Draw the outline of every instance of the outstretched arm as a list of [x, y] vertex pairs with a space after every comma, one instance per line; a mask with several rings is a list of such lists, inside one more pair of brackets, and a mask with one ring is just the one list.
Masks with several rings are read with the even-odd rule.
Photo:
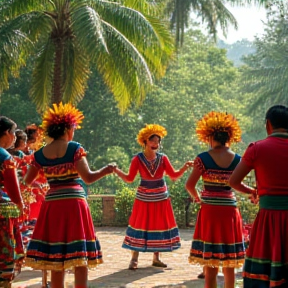
[[96, 171], [91, 171], [88, 163], [86, 157], [82, 157], [82, 158], [75, 162], [75, 167], [79, 175], [86, 184], [91, 184], [107, 175], [112, 173], [114, 168], [115, 164], [111, 163]]
[[139, 169], [138, 165], [139, 165], [137, 157], [134, 157], [132, 160], [130, 165], [128, 174], [124, 172], [120, 169], [117, 166], [114, 170], [114, 171], [124, 182], [131, 183], [133, 182], [137, 174]]
[[176, 180], [181, 177], [184, 173], [189, 167], [193, 167], [193, 161], [187, 161], [179, 170], [175, 170], [171, 163], [170, 162], [167, 156], [164, 156], [163, 159], [165, 167], [165, 171], [166, 173], [172, 180]]

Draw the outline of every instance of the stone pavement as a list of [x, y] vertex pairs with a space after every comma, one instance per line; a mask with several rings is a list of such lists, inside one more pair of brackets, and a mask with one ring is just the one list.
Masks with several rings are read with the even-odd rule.
[[[135, 272], [127, 269], [130, 261], [130, 251], [120, 247], [124, 238], [126, 227], [96, 227], [96, 232], [102, 247], [103, 257], [104, 263], [100, 265], [94, 270], [89, 270], [89, 288], [103, 287], [152, 288], [159, 288], [172, 287], [181, 288], [188, 287], [199, 288], [204, 286], [204, 280], [197, 279], [197, 275], [202, 272], [202, 267], [189, 264], [187, 259], [189, 254], [193, 232], [193, 228], [185, 229], [180, 229], [181, 241], [182, 248], [170, 253], [161, 253], [161, 259], [168, 265], [167, 269], [151, 267], [152, 259], [152, 253], [140, 253], [138, 268]], [[12, 288], [41, 288], [41, 271], [36, 271], [24, 267], [20, 275], [13, 281]], [[74, 275], [66, 273], [65, 282], [65, 288], [73, 288]], [[237, 279], [237, 283], [235, 287], [239, 288], [242, 287], [241, 274], [240, 270], [236, 275]], [[218, 273], [218, 287], [224, 287], [223, 280], [223, 274]]]

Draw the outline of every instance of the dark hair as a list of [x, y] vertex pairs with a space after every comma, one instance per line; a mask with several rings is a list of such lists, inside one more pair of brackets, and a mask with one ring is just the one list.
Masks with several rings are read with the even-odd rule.
[[270, 121], [271, 124], [274, 129], [283, 128], [287, 130], [288, 130], [288, 107], [287, 107], [283, 105], [275, 105], [271, 107], [270, 107], [266, 113], [265, 119]]
[[0, 137], [2, 137], [7, 130], [10, 130], [17, 127], [16, 123], [12, 120], [9, 118], [5, 116], [0, 116]]
[[33, 127], [34, 128], [30, 127], [25, 127], [27, 128], [23, 131], [26, 133], [27, 137], [27, 141], [31, 142], [35, 142], [36, 141], [37, 133], [37, 128], [35, 125], [35, 128]]
[[[160, 144], [161, 142], [161, 137], [159, 135], [155, 134], [152, 135], [147, 139], [150, 140], [154, 137], [156, 137], [154, 136], [158, 137], [159, 141]], [[146, 140], [145, 139], [144, 144], [146, 144]]]
[[67, 125], [67, 123], [60, 123], [58, 124], [53, 124], [48, 127], [46, 133], [50, 138], [57, 139], [65, 134], [65, 130], [68, 129], [69, 129], [74, 125]]
[[20, 141], [22, 141], [26, 142], [28, 137], [27, 138], [27, 134], [22, 130], [18, 129], [15, 131], [16, 139], [14, 146], [16, 148], [18, 148], [20, 145]]
[[229, 143], [230, 138], [229, 134], [227, 133], [229, 132], [223, 131], [218, 131], [214, 133], [213, 138], [216, 141], [220, 143], [224, 146], [228, 141]]

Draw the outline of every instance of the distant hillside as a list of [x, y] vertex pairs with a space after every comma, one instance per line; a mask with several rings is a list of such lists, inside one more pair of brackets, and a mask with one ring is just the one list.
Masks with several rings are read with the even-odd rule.
[[241, 41], [238, 41], [232, 44], [225, 43], [223, 40], [219, 40], [217, 44], [217, 47], [226, 49], [227, 51], [227, 57], [234, 62], [234, 65], [238, 67], [242, 65], [243, 63], [241, 60], [242, 57], [249, 54], [253, 54], [255, 52], [255, 48], [253, 45], [253, 43], [246, 39], [242, 39]]

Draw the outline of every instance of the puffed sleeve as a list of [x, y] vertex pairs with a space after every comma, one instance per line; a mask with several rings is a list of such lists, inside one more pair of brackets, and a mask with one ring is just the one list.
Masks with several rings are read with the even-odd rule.
[[82, 146], [79, 146], [79, 147], [76, 151], [74, 155], [74, 163], [78, 161], [82, 158], [87, 156], [87, 152], [85, 150]]
[[243, 161], [246, 165], [252, 169], [254, 168], [254, 164], [256, 152], [256, 146], [257, 146], [255, 142], [251, 143], [250, 143], [245, 151], [241, 161]]
[[200, 157], [197, 156], [194, 161], [194, 167], [198, 167], [197, 168], [202, 174], [205, 170], [205, 167]]
[[27, 164], [28, 164], [37, 168], [37, 169], [41, 169], [41, 166], [37, 161], [35, 157], [36, 153], [29, 155], [29, 157], [25, 158], [27, 162]]
[[4, 186], [5, 190], [9, 196], [12, 201], [13, 202], [17, 204], [21, 202], [22, 201], [22, 197], [21, 197], [19, 184], [16, 172], [17, 165], [13, 158], [11, 156], [11, 158], [4, 161], [3, 164], [3, 174]]
[[163, 155], [163, 162], [166, 174], [173, 180], [175, 180], [182, 176], [184, 172], [184, 171], [179, 170], [175, 170], [170, 161], [167, 155]]
[[127, 180], [132, 183], [135, 178], [139, 170], [139, 161], [138, 156], [134, 156], [131, 161], [130, 168], [129, 166], [129, 171], [127, 176]]

